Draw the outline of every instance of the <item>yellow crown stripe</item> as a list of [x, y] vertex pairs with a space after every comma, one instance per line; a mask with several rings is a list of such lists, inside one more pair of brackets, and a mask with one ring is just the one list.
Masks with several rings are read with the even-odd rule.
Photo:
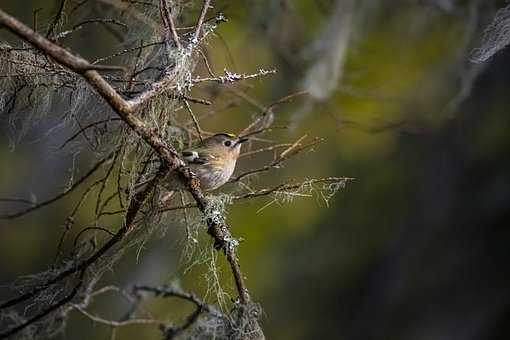
[[236, 135], [232, 133], [218, 133], [214, 135], [217, 136], [225, 136], [232, 139], [236, 138]]

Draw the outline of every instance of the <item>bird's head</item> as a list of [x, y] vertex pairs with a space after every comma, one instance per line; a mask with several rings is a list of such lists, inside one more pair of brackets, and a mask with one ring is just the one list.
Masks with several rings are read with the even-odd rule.
[[201, 147], [207, 149], [211, 153], [224, 158], [232, 160], [236, 160], [239, 156], [242, 143], [246, 142], [248, 139], [229, 133], [219, 133], [214, 135], [203, 140]]

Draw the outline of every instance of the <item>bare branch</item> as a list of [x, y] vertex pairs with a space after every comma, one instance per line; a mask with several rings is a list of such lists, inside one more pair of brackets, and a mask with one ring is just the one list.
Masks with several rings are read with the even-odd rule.
[[291, 183], [283, 184], [276, 186], [272, 188], [258, 190], [241, 195], [235, 195], [231, 198], [234, 200], [240, 200], [253, 198], [265, 196], [278, 192], [283, 193], [290, 192], [303, 186], [304, 185], [312, 185], [322, 183], [341, 183], [344, 185], [348, 182], [356, 180], [354, 178], [346, 177], [328, 177], [326, 178], [314, 179], [301, 182], [297, 183]]
[[24, 210], [14, 213], [10, 214], [6, 214], [0, 215], [0, 219], [13, 219], [22, 216], [46, 206], [51, 204], [59, 200], [67, 195], [72, 192], [81, 185], [84, 181], [95, 173], [113, 154], [113, 153], [97, 162], [84, 176], [79, 179], [70, 187], [61, 193], [52, 198], [34, 205]]
[[[238, 201], [255, 198], [267, 196], [277, 193], [290, 193], [294, 190], [298, 189], [306, 185], [323, 184], [330, 184], [339, 183], [342, 185], [355, 180], [355, 178], [347, 177], [325, 177], [327, 178], [313, 179], [307, 180], [299, 182], [293, 182], [281, 184], [271, 188], [265, 188], [251, 191], [247, 193], [239, 195], [231, 195], [230, 198], [233, 201]], [[186, 204], [182, 204], [178, 206], [161, 207], [160, 212], [165, 212], [186, 209], [193, 208], [197, 208], [197, 205], [193, 203]]]
[[285, 148], [289, 147], [293, 145], [293, 143], [284, 143], [280, 144], [277, 144], [262, 148], [245, 152], [239, 155], [241, 156], [238, 157], [247, 157], [252, 155], [269, 151], [273, 151], [277, 149], [284, 148], [285, 146]]
[[182, 46], [178, 35], [176, 29], [173, 19], [171, 6], [169, 6], [167, 0], [159, 0], [159, 6], [160, 10], [165, 29], [166, 39], [167, 42], [173, 40], [174, 44], [179, 50], [182, 49]]
[[55, 32], [54, 32], [56, 27], [62, 19], [63, 13], [64, 12], [67, 0], [61, 0], [57, 13], [54, 19], [50, 25], [47, 32], [46, 37], [49, 39], [53, 39]]
[[193, 83], [210, 82], [214, 82], [222, 84], [231, 83], [242, 80], [254, 79], [263, 76], [276, 74], [276, 70], [270, 70], [260, 69], [257, 73], [249, 74], [239, 74], [231, 72], [226, 69], [224, 69], [225, 76], [210, 77], [202, 78], [198, 77], [192, 80]]
[[79, 282], [75, 285], [72, 291], [68, 295], [52, 305], [40, 313], [33, 317], [12, 328], [6, 330], [0, 333], [0, 339], [7, 338], [17, 333], [26, 328], [32, 324], [45, 317], [71, 301], [77, 293], [83, 283], [82, 278], [83, 280], [84, 271], [82, 270], [79, 278]]
[[212, 69], [207, 57], [204, 52], [200, 49], [198, 49], [199, 54], [201, 55], [205, 65], [208, 72], [211, 77], [215, 78], [216, 76], [212, 70]]
[[192, 97], [187, 95], [183, 95], [182, 98], [187, 101], [195, 103], [209, 106], [213, 104], [209, 101], [204, 99]]
[[200, 126], [198, 121], [191, 108], [190, 105], [186, 99], [184, 99], [185, 106], [188, 112], [189, 112], [197, 133], [201, 142], [203, 141], [203, 139]]
[[222, 316], [220, 312], [200, 299], [194, 294], [186, 292], [181, 289], [174, 286], [165, 285], [156, 287], [144, 285], [137, 285], [133, 287], [133, 292], [137, 293], [142, 292], [150, 292], [156, 296], [165, 298], [168, 297], [176, 297], [191, 302], [205, 311], [217, 316]]
[[7, 301], [0, 305], [0, 310], [10, 307], [27, 300], [35, 296], [52, 285], [62, 280], [79, 271], [84, 273], [87, 268], [94, 263], [112, 248], [116, 244], [124, 238], [135, 226], [134, 221], [143, 204], [143, 203], [148, 195], [162, 178], [168, 173], [169, 169], [163, 165], [158, 174], [145, 188], [145, 189], [137, 193], [131, 201], [126, 213], [124, 224], [111, 239], [106, 242], [103, 246], [87, 259], [74, 265], [71, 267], [61, 272], [52, 279], [47, 281], [34, 289], [15, 298]]
[[16, 203], [33, 204], [34, 202], [30, 200], [26, 199], [18, 198], [0, 198], [0, 202], [7, 202], [12, 203], [12, 202]]
[[113, 327], [119, 327], [137, 324], [150, 324], [163, 325], [166, 323], [160, 320], [150, 319], [131, 319], [120, 321], [108, 320], [92, 314], [88, 312], [80, 306], [74, 304], [73, 307], [81, 313], [93, 321], [102, 324]]
[[201, 13], [197, 22], [195, 32], [193, 38], [193, 42], [196, 43], [198, 42], [202, 33], [202, 26], [204, 22], [210, 3], [210, 0], [204, 0], [203, 6], [201, 12]]
[[304, 135], [286, 149], [279, 155], [269, 164], [263, 167], [247, 171], [237, 176], [231, 178], [228, 182], [237, 182], [246, 177], [263, 172], [271, 170], [271, 169], [280, 167], [283, 162], [292, 157], [302, 152], [315, 146], [322, 141], [320, 138], [316, 138], [312, 141], [306, 144], [301, 144], [301, 142], [308, 136]]
[[121, 121], [121, 119], [119, 118], [108, 118], [110, 119], [106, 119], [96, 122], [94, 122], [82, 127], [73, 135], [66, 140], [60, 147], [60, 148], [64, 148], [68, 143], [72, 141], [81, 134], [85, 132], [88, 129], [96, 126], [99, 125], [114, 121]]

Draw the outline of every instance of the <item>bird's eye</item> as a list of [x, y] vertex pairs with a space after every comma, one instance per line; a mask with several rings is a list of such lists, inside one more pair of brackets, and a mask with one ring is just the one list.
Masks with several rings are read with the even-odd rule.
[[232, 142], [228, 140], [224, 142], [224, 145], [228, 147], [230, 147], [232, 143]]

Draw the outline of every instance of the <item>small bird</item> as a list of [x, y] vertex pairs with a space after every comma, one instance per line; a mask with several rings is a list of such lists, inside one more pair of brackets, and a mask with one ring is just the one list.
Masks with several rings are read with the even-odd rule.
[[[183, 159], [200, 181], [201, 189], [205, 191], [212, 191], [224, 185], [230, 178], [235, 170], [236, 162], [239, 156], [242, 143], [246, 142], [248, 139], [228, 133], [219, 133], [205, 139], [200, 143], [192, 148], [182, 152]], [[172, 172], [168, 176], [163, 185], [168, 190], [173, 191], [186, 189], [176, 173]]]

